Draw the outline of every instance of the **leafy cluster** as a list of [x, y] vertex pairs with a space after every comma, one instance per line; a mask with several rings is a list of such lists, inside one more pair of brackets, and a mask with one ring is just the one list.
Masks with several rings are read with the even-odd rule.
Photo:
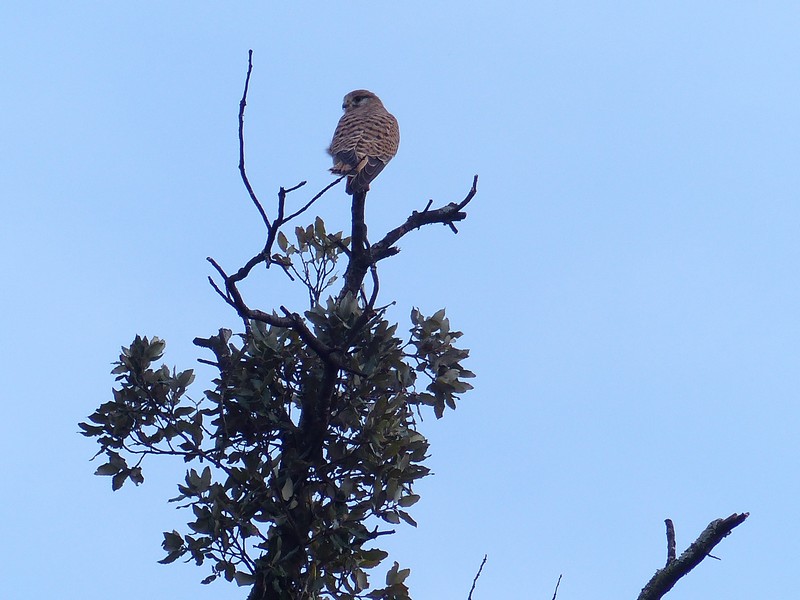
[[[409, 599], [405, 580], [409, 572], [396, 564], [388, 570], [385, 587], [370, 589], [368, 573], [389, 555], [375, 545], [377, 537], [394, 532], [387, 527], [403, 522], [416, 525], [407, 509], [419, 500], [413, 484], [430, 471], [424, 466], [429, 443], [416, 427], [422, 406], [432, 406], [438, 419], [471, 386], [464, 380], [474, 375], [461, 365], [469, 352], [454, 345], [462, 333], [452, 330], [443, 309], [428, 318], [414, 308], [409, 333], [403, 340], [382, 309], [375, 309], [365, 295], [347, 292], [321, 302], [321, 295], [334, 282], [336, 261], [347, 249], [349, 238], [327, 233], [319, 218], [313, 226], [295, 229], [296, 243], [277, 237], [282, 253], [272, 260], [300, 279], [309, 291], [310, 309], [303, 314], [303, 327], [284, 327], [246, 318], [244, 333], [234, 336], [229, 329], [195, 343], [213, 352], [216, 376], [201, 400], [194, 402], [185, 393], [194, 376], [191, 370], [178, 372], [156, 364], [164, 354], [164, 341], [138, 337], [122, 353], [112, 372], [118, 377], [112, 400], [103, 404], [80, 426], [84, 435], [96, 438], [107, 460], [95, 473], [112, 476], [112, 488], [117, 489], [127, 480], [142, 483], [142, 461], [146, 455], [178, 455], [191, 464], [174, 500], [193, 512], [186, 532], [164, 532], [165, 564], [181, 558], [212, 566], [206, 583], [220, 576], [243, 585], [255, 584], [251, 598], [354, 598]], [[332, 349], [326, 354], [309, 345], [309, 331], [319, 347]]]
[[[104, 453], [109, 461], [97, 468], [95, 474], [112, 476], [112, 489], [117, 490], [129, 479], [138, 485], [144, 481], [140, 464], [145, 454], [179, 454], [191, 459], [191, 452], [203, 442], [202, 413], [185, 395], [187, 388], [194, 380], [194, 371], [172, 372], [164, 365], [155, 370], [151, 368], [152, 363], [161, 359], [166, 343], [156, 337], [151, 340], [137, 336], [129, 348], [124, 348], [112, 372], [121, 386], [113, 391], [113, 400], [103, 404], [89, 417], [90, 423], [78, 423], [83, 435], [98, 438], [101, 449], [96, 456]], [[139, 458], [131, 467], [120, 451]]]
[[350, 237], [343, 238], [341, 232], [330, 234], [326, 232], [323, 220], [317, 216], [313, 225], [295, 228], [296, 243], [291, 243], [282, 231], [277, 233], [277, 243], [282, 252], [273, 254], [272, 260], [294, 274], [305, 285], [309, 296], [309, 301], [312, 306], [318, 303], [322, 294], [336, 282], [335, 268], [340, 254], [350, 242]]

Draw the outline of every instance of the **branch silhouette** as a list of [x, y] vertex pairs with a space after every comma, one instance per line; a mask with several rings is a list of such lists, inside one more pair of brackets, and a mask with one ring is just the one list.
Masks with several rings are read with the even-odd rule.
[[691, 545], [679, 556], [675, 558], [675, 536], [674, 527], [671, 520], [666, 520], [668, 555], [666, 567], [657, 571], [638, 596], [638, 600], [660, 600], [680, 579], [686, 575], [708, 556], [713, 548], [748, 518], [749, 513], [734, 514], [729, 517], [712, 521]]

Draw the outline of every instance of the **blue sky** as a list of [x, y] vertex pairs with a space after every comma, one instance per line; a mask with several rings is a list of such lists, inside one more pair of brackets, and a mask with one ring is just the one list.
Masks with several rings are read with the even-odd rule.
[[[375, 91], [401, 123], [400, 153], [374, 184], [367, 215], [373, 240], [431, 199], [441, 203], [461, 199], [478, 172], [479, 192], [457, 237], [437, 226], [408, 236], [382, 270], [382, 299], [398, 301], [393, 315], [405, 329], [412, 305], [428, 313], [446, 306], [453, 327], [463, 331], [477, 388], [443, 421], [425, 420], [435, 474], [418, 487], [424, 498], [412, 512], [419, 524], [386, 541], [395, 559], [413, 570], [409, 583], [415, 598], [464, 599], [484, 553], [490, 556], [473, 598], [549, 598], [561, 572], [560, 598], [634, 598], [665, 557], [663, 518], [673, 518], [681, 550], [713, 519], [748, 510], [752, 516], [704, 563], [669, 594], [669, 599], [789, 597], [797, 561], [798, 437], [800, 190], [800, 5], [793, 2], [617, 2], [381, 3], [31, 2], [0, 7], [0, 157], [1, 379], [6, 414], [0, 425], [4, 537], [0, 597], [244, 599], [247, 591], [225, 583], [198, 585], [206, 572], [191, 565], [159, 566], [161, 531], [181, 527], [188, 517], [166, 504], [183, 472], [183, 464], [152, 462], [145, 467], [146, 485], [112, 494], [108, 479], [92, 477], [94, 446], [76, 433], [76, 424], [110, 396], [110, 364], [137, 333], [167, 339], [167, 364], [196, 367], [192, 338], [238, 322], [207, 285], [207, 255], [234, 269], [260, 249], [263, 231], [237, 175], [236, 118], [249, 47], [256, 55], [247, 116], [248, 162], [252, 181], [267, 206], [278, 188], [307, 180], [309, 193], [329, 182], [327, 148], [345, 92], [362, 87]], [[283, 302], [301, 310], [303, 297], [279, 278], [259, 273], [245, 289], [253, 304], [267, 310]], [[332, 231], [347, 226], [348, 204], [340, 187], [315, 206]], [[199, 385], [211, 375], [200, 367]]]

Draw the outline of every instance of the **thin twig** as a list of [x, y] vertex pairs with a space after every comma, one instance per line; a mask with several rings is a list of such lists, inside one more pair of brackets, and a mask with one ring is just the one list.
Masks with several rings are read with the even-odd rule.
[[[278, 261], [274, 261], [271, 257], [272, 246], [273, 246], [280, 228], [286, 223], [292, 220], [301, 214], [337, 183], [338, 180], [328, 185], [319, 192], [299, 210], [285, 217], [276, 218], [275, 222], [268, 225], [268, 232], [267, 239], [263, 248], [260, 252], [247, 261], [236, 273], [230, 276], [233, 281], [240, 281], [247, 277], [254, 267], [262, 263], [266, 263], [267, 267], [277, 262], [284, 270], [291, 280], [294, 280], [286, 265], [282, 264]], [[286, 194], [296, 190], [306, 184], [305, 180], [295, 186], [288, 188], [280, 188], [279, 193], [279, 203], [282, 196], [285, 199]]]
[[294, 186], [291, 187], [286, 189], [286, 193], [289, 193], [295, 191], [299, 189], [307, 184], [307, 181], [303, 180]]
[[252, 187], [246, 174], [245, 161], [244, 126], [244, 116], [249, 85], [253, 65], [252, 60], [253, 52], [251, 48], [248, 53], [248, 67], [243, 94], [240, 102], [239, 115], [239, 126], [238, 130], [239, 140], [239, 169], [243, 182], [265, 225], [270, 228], [270, 221], [265, 212]]
[[217, 294], [221, 296], [224, 301], [230, 305], [234, 306], [230, 298], [224, 293], [222, 291], [217, 285], [213, 278], [209, 276], [208, 280], [210, 284]]
[[552, 600], [556, 600], [559, 587], [563, 574], [560, 574], [557, 581], [554, 592], [552, 598]]
[[[344, 175], [326, 186], [306, 203], [302, 208], [285, 218], [284, 222], [290, 221], [304, 212], [323, 195], [345, 177], [347, 176]], [[291, 188], [285, 191], [289, 192], [301, 186], [296, 186], [296, 188]]]
[[472, 600], [472, 595], [475, 589], [477, 581], [481, 574], [483, 568], [487, 560], [488, 555], [484, 555], [483, 559], [481, 563], [478, 571], [473, 581], [467, 600]]

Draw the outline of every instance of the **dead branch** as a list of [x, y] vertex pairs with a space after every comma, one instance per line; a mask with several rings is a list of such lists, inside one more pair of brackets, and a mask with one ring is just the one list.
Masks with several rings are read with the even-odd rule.
[[[324, 194], [336, 185], [348, 175], [342, 175], [342, 176], [330, 183], [314, 196], [302, 207], [295, 212], [286, 217], [284, 221], [287, 222], [295, 218], [304, 212]], [[286, 192], [294, 191], [298, 186], [291, 188]]]
[[400, 249], [393, 245], [409, 232], [422, 226], [434, 223], [441, 223], [449, 226], [457, 234], [454, 223], [465, 219], [467, 215], [462, 209], [476, 196], [478, 176], [474, 175], [472, 186], [465, 198], [459, 203], [452, 202], [438, 209], [430, 210], [431, 204], [430, 200], [422, 212], [414, 211], [402, 225], [390, 231], [378, 242], [372, 246], [372, 260], [376, 262], [398, 253]]
[[665, 567], [657, 571], [640, 593], [638, 600], [660, 600], [677, 582], [694, 568], [705, 558], [710, 555], [711, 550], [737, 527], [747, 519], [749, 513], [734, 514], [729, 517], [712, 521], [691, 545], [678, 557], [674, 559], [674, 528], [671, 521], [667, 519], [668, 560]]
[[676, 541], [674, 525], [671, 519], [666, 519], [665, 521], [667, 541], [667, 557], [666, 566], [676, 559]]
[[[252, 60], [253, 52], [251, 48], [248, 53], [248, 66], [243, 93], [239, 106], [238, 123], [239, 149], [239, 169], [241, 178], [251, 200], [255, 206], [267, 229], [267, 238], [263, 249], [251, 259], [231, 277], [233, 281], [240, 281], [246, 277], [255, 266], [263, 262], [268, 267], [274, 262], [271, 258], [272, 249], [279, 231], [282, 226], [305, 212], [329, 190], [346, 176], [346, 174], [325, 187], [315, 195], [299, 209], [285, 217], [285, 204], [287, 194], [297, 190], [306, 185], [307, 181], [302, 181], [296, 185], [289, 188], [280, 188], [278, 194], [278, 201], [277, 214], [274, 220], [270, 219], [257, 196], [249, 180], [246, 169], [244, 131], [244, 118], [251, 75], [253, 66]], [[290, 276], [284, 265], [284, 271]]]
[[557, 581], [552, 598], [552, 600], [556, 600], [558, 591], [563, 575], [564, 574], [560, 574]]
[[251, 48], [248, 53], [248, 66], [243, 95], [240, 101], [239, 116], [239, 126], [238, 130], [239, 138], [239, 168], [242, 179], [251, 199], [259, 212], [266, 226], [270, 228], [270, 221], [267, 216], [250, 183], [246, 173], [245, 162], [244, 139], [244, 115], [250, 79], [252, 71], [252, 58], [253, 52]]
[[478, 571], [474, 579], [468, 596], [468, 600], [472, 600], [472, 595], [475, 589], [477, 581], [481, 574], [483, 568], [487, 560], [488, 555], [484, 555], [483, 559], [481, 563]]

